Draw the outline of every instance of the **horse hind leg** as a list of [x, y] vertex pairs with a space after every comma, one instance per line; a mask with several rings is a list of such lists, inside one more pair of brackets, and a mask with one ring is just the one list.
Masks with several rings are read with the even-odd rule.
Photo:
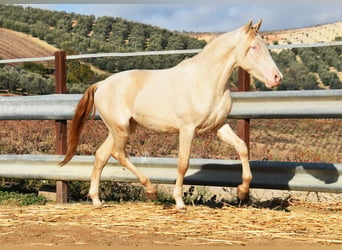
[[102, 204], [100, 199], [99, 198], [99, 187], [101, 175], [102, 171], [110, 156], [112, 151], [113, 145], [113, 138], [111, 134], [109, 133], [108, 137], [106, 139], [96, 152], [95, 157], [95, 162], [94, 167], [92, 171], [91, 178], [91, 182], [89, 191], [88, 196], [92, 199], [94, 207], [95, 206], [101, 206]]
[[[141, 184], [145, 186], [145, 191], [148, 199], [152, 200], [156, 200], [157, 198], [157, 191], [155, 187], [151, 182], [148, 177], [147, 177], [140, 172], [131, 162], [128, 158], [126, 152], [125, 148], [127, 143], [128, 137], [128, 133], [122, 133], [122, 130], [121, 132], [116, 134], [114, 137], [114, 146], [111, 154], [114, 158], [118, 160], [121, 165], [125, 167], [129, 170], [135, 175], [136, 175], [139, 180]], [[127, 129], [128, 132], [131, 129]]]
[[228, 124], [226, 124], [220, 128], [217, 133], [218, 137], [224, 141], [234, 146], [238, 153], [240, 157], [242, 164], [242, 184], [238, 186], [237, 193], [238, 199], [242, 202], [244, 202], [248, 200], [249, 196], [249, 189], [250, 183], [252, 179], [252, 174], [250, 168], [248, 156], [248, 150], [246, 145], [245, 142], [236, 135]]

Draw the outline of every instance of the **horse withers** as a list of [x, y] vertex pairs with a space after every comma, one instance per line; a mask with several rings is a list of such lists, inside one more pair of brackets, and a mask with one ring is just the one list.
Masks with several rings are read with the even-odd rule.
[[71, 125], [69, 135], [67, 153], [60, 165], [64, 165], [70, 161], [75, 153], [82, 129], [89, 116], [97, 110], [101, 118], [106, 125], [109, 131], [107, 138], [98, 149], [95, 155], [95, 163], [91, 176], [91, 183], [89, 193], [94, 205], [98, 206], [102, 204], [99, 198], [99, 184], [102, 171], [110, 156], [114, 157], [121, 164], [135, 174], [141, 183], [145, 186], [147, 194], [156, 196], [156, 189], [149, 179], [136, 168], [128, 158], [125, 149], [129, 135], [133, 132], [138, 124], [158, 132], [179, 133], [178, 173], [173, 194], [176, 202], [176, 209], [184, 209], [185, 205], [182, 198], [182, 189], [184, 177], [188, 168], [191, 145], [195, 134], [214, 130], [220, 139], [233, 145], [239, 154], [242, 164], [242, 184], [238, 186], [238, 198], [243, 200], [248, 196], [250, 183], [252, 179], [248, 158], [248, 150], [245, 143], [237, 136], [226, 122], [226, 118], [232, 108], [232, 101], [227, 82], [235, 67], [240, 67], [264, 83], [269, 88], [274, 87], [280, 84], [282, 76], [258, 32], [261, 25], [261, 20], [254, 25], [250, 21], [242, 27], [234, 31], [221, 35], [205, 46], [201, 52], [192, 58], [183, 61], [171, 68], [159, 70], [133, 70], [121, 72], [113, 75], [104, 80], [94, 84], [86, 90], [77, 107]]

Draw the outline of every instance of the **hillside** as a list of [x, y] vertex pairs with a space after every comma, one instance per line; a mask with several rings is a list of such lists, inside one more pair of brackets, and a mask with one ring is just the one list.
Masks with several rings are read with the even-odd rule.
[[[88, 16], [62, 12], [42, 10], [35, 8], [0, 4], [0, 26], [1, 30], [0, 41], [0, 57], [4, 59], [24, 57], [38, 57], [50, 55], [57, 49], [63, 50], [70, 54], [80, 54], [106, 52], [123, 52], [202, 48], [206, 43], [190, 37], [153, 26], [129, 21], [121, 18]], [[106, 58], [86, 59], [81, 61], [73, 60], [68, 61], [68, 69], [67, 78], [68, 90], [73, 93], [83, 92], [86, 87], [111, 73], [137, 68], [155, 69], [172, 67], [190, 55], [173, 55], [168, 57], [158, 56], [153, 56], [122, 58], [116, 58], [110, 57]], [[48, 90], [41, 90], [40, 86], [51, 85], [51, 75], [44, 73], [43, 78], [36, 74], [49, 71], [31, 63], [25, 63], [14, 69], [7, 66], [0, 65], [0, 91], [4, 93], [12, 92], [30, 94], [46, 94]], [[26, 83], [27, 79], [33, 79], [30, 83]]]
[[[47, 42], [27, 34], [4, 28], [0, 28], [0, 58], [6, 59], [15, 58], [44, 57], [53, 55], [58, 48], [47, 43]], [[276, 42], [280, 44], [293, 43], [291, 44], [325, 42], [333, 41], [338, 37], [342, 37], [342, 22], [337, 22], [335, 23], [295, 29], [282, 30], [269, 32], [263, 32], [264, 39], [270, 44]], [[199, 40], [203, 40], [209, 42], [219, 35], [221, 33], [189, 33], [188, 35]], [[77, 25], [75, 22], [74, 27]]]
[[[0, 27], [24, 33], [40, 39], [57, 48], [65, 51], [70, 54], [80, 54], [104, 52], [121, 52], [190, 49], [202, 48], [206, 43], [182, 34], [173, 32], [150, 25], [130, 21], [117, 17], [110, 17], [106, 16], [97, 18], [92, 15], [82, 15], [71, 13], [44, 10], [35, 8], [10, 5], [0, 5]], [[171, 67], [178, 63], [186, 57], [185, 55], [175, 55], [169, 57], [165, 60], [160, 56], [133, 58], [107, 58], [89, 59], [85, 61], [101, 69], [111, 73], [136, 68], [144, 68], [148, 69], [165, 68]]]
[[[117, 17], [99, 17], [44, 10], [27, 7], [8, 5], [0, 5], [0, 57], [5, 58], [28, 57], [37, 57], [51, 55], [57, 49], [61, 49], [70, 54], [83, 54], [88, 53], [146, 51], [188, 49], [195, 49], [204, 47], [206, 43], [219, 34], [215, 33], [197, 34], [190, 33], [182, 34], [173, 32], [150, 25], [133, 22]], [[272, 51], [272, 55], [277, 64], [284, 75], [284, 82], [276, 89], [280, 90], [333, 89], [342, 88], [342, 67], [341, 46], [329, 46], [331, 47], [297, 49]], [[191, 55], [170, 55], [168, 56], [152, 56], [120, 58], [110, 57], [87, 59], [81, 61], [73, 60], [68, 61], [68, 73], [67, 77], [68, 89], [73, 93], [83, 92], [86, 87], [102, 78], [102, 74], [113, 73], [131, 69], [155, 69], [170, 68]], [[295, 43], [307, 43], [325, 41], [330, 41], [342, 38], [342, 22], [328, 24], [298, 29], [267, 32], [261, 33], [269, 44]], [[0, 89], [12, 91], [27, 89], [27, 85], [33, 84], [20, 83], [15, 77], [31, 79], [33, 73], [46, 72], [45, 70], [33, 65], [24, 65], [25, 72], [20, 69], [0, 68], [0, 76], [3, 80], [0, 84]], [[49, 90], [40, 91], [40, 86], [44, 86], [41, 77], [35, 76], [36, 81], [34, 91], [28, 91], [29, 94], [45, 93]], [[254, 79], [251, 89], [260, 90], [266, 90], [264, 84]], [[237, 77], [234, 73], [230, 80], [230, 86], [236, 86]], [[94, 66], [100, 69], [94, 71]], [[44, 73], [44, 78], [50, 77]], [[25, 78], [29, 72], [31, 76]]]
[[[342, 37], [342, 22], [333, 23], [313, 26], [309, 27], [290, 29], [285, 30], [269, 31], [265, 31], [261, 32], [265, 40], [270, 44], [276, 42], [280, 44], [285, 44], [289, 43], [294, 44], [302, 44], [322, 42], [327, 42], [334, 41], [338, 37]], [[207, 42], [209, 42], [221, 33], [190, 33], [189, 35], [197, 39], [204, 40]]]
[[277, 42], [280, 44], [285, 44], [289, 43], [294, 44], [302, 44], [322, 42], [328, 42], [336, 40], [337, 37], [342, 37], [342, 22], [338, 22], [334, 23], [308, 27], [296, 29], [292, 29], [284, 30], [269, 32], [263, 32], [263, 36], [265, 37], [266, 41], [270, 43]]

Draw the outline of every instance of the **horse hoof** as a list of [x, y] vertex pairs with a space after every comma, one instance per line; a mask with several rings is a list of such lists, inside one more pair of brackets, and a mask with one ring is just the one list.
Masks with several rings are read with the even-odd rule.
[[145, 192], [145, 196], [147, 200], [152, 201], [158, 200], [158, 196], [156, 187], [155, 186], [151, 184], [150, 186], [146, 187]]
[[237, 189], [237, 197], [239, 205], [245, 204], [249, 202], [249, 190], [244, 188], [240, 185], [239, 185]]
[[95, 202], [93, 200], [93, 207], [96, 208], [102, 208], [103, 204], [101, 201]]
[[145, 193], [146, 195], [146, 199], [150, 201], [153, 201], [158, 200], [158, 196], [157, 192], [150, 192], [146, 191]]
[[187, 210], [186, 206], [176, 206], [176, 211], [178, 212], [185, 213]]
[[[100, 199], [92, 199], [92, 203], [94, 208], [101, 208], [103, 204]], [[91, 198], [90, 195], [89, 197]]]

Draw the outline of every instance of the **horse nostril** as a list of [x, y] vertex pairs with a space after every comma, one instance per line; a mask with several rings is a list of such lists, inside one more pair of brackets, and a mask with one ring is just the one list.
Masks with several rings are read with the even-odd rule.
[[281, 75], [277, 74], [275, 74], [275, 78], [274, 78], [276, 82], [280, 82], [282, 79]]

